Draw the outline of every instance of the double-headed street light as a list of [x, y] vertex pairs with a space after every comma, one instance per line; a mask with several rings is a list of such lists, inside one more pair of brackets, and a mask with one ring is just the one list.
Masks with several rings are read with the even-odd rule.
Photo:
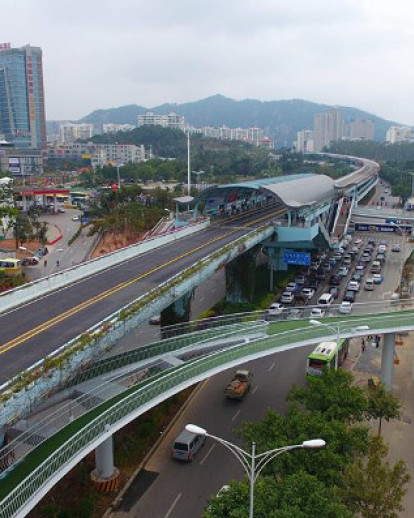
[[320, 449], [324, 448], [326, 444], [323, 439], [315, 439], [304, 441], [300, 444], [296, 445], [287, 446], [270, 450], [260, 454], [256, 454], [256, 443], [252, 443], [251, 454], [236, 445], [219, 437], [210, 434], [204, 429], [196, 425], [188, 424], [184, 428], [191, 433], [211, 438], [219, 442], [234, 454], [244, 468], [250, 483], [250, 493], [249, 518], [253, 518], [254, 514], [254, 487], [257, 479], [264, 467], [277, 456], [285, 452], [295, 449]]

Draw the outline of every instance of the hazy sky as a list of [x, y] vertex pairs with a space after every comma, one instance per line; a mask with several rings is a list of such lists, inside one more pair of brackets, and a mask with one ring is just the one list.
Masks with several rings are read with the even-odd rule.
[[414, 65], [414, 2], [410, 0], [72, 0], [1, 0], [1, 39], [17, 47], [29, 44], [42, 47], [47, 119], [77, 119], [95, 109], [135, 104], [151, 107], [167, 102], [179, 103], [196, 100], [219, 93], [235, 99], [253, 98], [263, 100], [300, 98], [317, 102], [358, 107], [385, 118], [414, 125]]

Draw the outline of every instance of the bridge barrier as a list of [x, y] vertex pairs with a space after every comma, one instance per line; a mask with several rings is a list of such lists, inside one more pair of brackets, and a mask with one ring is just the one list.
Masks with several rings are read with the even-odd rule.
[[166, 307], [206, 279], [213, 272], [272, 234], [274, 230], [271, 224], [255, 230], [202, 259], [183, 271], [138, 298], [86, 331], [83, 335], [76, 337], [34, 366], [21, 373], [9, 382], [0, 386], [0, 426], [14, 422], [29, 412], [34, 402], [40, 402], [66, 383], [74, 373], [86, 367], [90, 362], [98, 359], [102, 352], [109, 350], [121, 337], [130, 332], [143, 322], [147, 322], [152, 315]]
[[[414, 311], [405, 311], [387, 315], [349, 317], [342, 321], [337, 321], [338, 331], [333, 327], [329, 330], [327, 326], [312, 326], [305, 322], [303, 327], [271, 335], [264, 339], [232, 347], [195, 360], [181, 366], [173, 368], [151, 380], [146, 381], [125, 391], [125, 393], [104, 403], [99, 407], [72, 423], [54, 437], [54, 441], [47, 441], [31, 453], [12, 470], [7, 475], [0, 487], [0, 509], [4, 518], [12, 518], [26, 515], [46, 493], [82, 458], [111, 435], [134, 419], [154, 406], [191, 385], [217, 373], [246, 361], [263, 357], [276, 352], [306, 345], [324, 340], [335, 339], [339, 333], [343, 337], [349, 337], [372, 333], [377, 334], [414, 329]], [[371, 328], [362, 332], [355, 331], [355, 326], [367, 325]]]
[[149, 251], [160, 247], [187, 236], [208, 228], [210, 224], [209, 220], [203, 220], [203, 221], [175, 230], [166, 233], [166, 234], [147, 239], [141, 242], [113, 252], [100, 257], [72, 267], [44, 278], [42, 278], [0, 294], [0, 313], [12, 308], [40, 297], [50, 292], [64, 287], [68, 285], [116, 265], [134, 258]]
[[[71, 422], [100, 404], [105, 400], [126, 389], [130, 386], [170, 367], [168, 360], [170, 356], [180, 358], [184, 361], [188, 361], [195, 355], [201, 356], [212, 350], [223, 349], [236, 343], [234, 339], [244, 340], [246, 336], [252, 339], [263, 334], [263, 330], [267, 329], [269, 323], [265, 321], [256, 321], [242, 324], [221, 327], [199, 333], [154, 343], [148, 346], [114, 356], [100, 362], [78, 376], [68, 384], [63, 392], [53, 398], [51, 406], [59, 405], [57, 409], [47, 412], [47, 406], [42, 406], [38, 409], [45, 417], [26, 429], [13, 439], [8, 438], [7, 446], [0, 448], [0, 467], [5, 468], [12, 464], [9, 460], [13, 459], [13, 464], [26, 455], [46, 439]], [[99, 377], [103, 378], [89, 389], [81, 385], [86, 381]], [[73, 399], [70, 388], [75, 384], [79, 386], [79, 395]], [[104, 374], [112, 373], [110, 377]]]

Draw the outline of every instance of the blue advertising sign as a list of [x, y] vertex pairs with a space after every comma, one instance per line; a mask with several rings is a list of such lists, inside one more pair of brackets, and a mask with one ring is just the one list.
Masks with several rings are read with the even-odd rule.
[[367, 231], [374, 232], [372, 231], [383, 232], [394, 232], [401, 231], [403, 228], [406, 232], [411, 231], [412, 226], [408, 225], [391, 225], [371, 224], [367, 224], [355, 223], [355, 230], [362, 231]]
[[288, 250], [284, 250], [284, 260], [285, 264], [301, 265], [308, 266], [311, 264], [311, 256], [309, 252], [296, 252]]

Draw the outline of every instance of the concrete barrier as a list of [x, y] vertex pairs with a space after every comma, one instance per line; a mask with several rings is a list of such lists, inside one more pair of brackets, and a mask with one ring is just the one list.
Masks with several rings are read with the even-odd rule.
[[108, 254], [103, 257], [97, 258], [67, 269], [44, 278], [39, 279], [9, 291], [0, 294], [0, 313], [40, 297], [48, 293], [71, 284], [84, 278], [118, 264], [138, 256], [153, 249], [155, 249], [205, 229], [209, 227], [211, 221], [207, 220], [202, 221], [167, 233], [166, 234], [145, 240], [139, 243]]

